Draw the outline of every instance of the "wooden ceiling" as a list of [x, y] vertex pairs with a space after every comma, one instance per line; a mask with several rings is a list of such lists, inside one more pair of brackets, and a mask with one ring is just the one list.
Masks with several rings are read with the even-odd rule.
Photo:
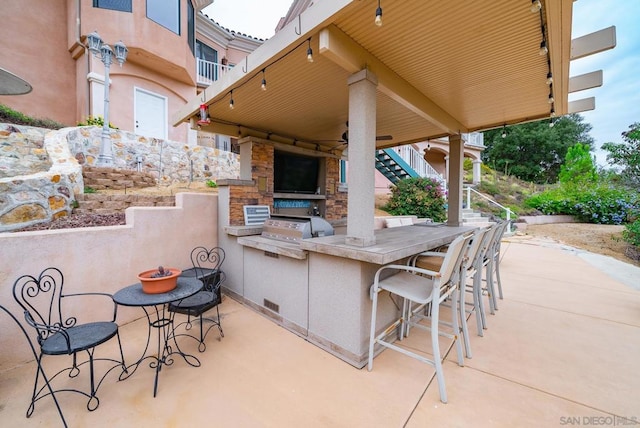
[[[531, 0], [382, 0], [383, 24], [380, 28], [374, 24], [377, 0], [325, 0], [316, 2], [234, 68], [174, 115], [174, 123], [197, 120], [199, 104], [206, 103], [212, 122], [205, 130], [231, 135], [266, 137], [285, 143], [302, 142], [327, 150], [339, 143], [348, 119], [348, 76], [366, 67], [378, 77], [377, 114], [377, 135], [392, 135], [392, 140], [377, 141], [378, 147], [390, 147], [452, 134], [470, 132], [549, 117], [552, 106], [547, 102], [552, 89], [555, 101], [553, 107], [558, 115], [567, 114], [572, 0], [544, 1], [541, 12], [531, 12]], [[543, 27], [549, 55], [539, 55]], [[552, 88], [545, 83], [548, 71], [553, 72], [554, 82]], [[313, 63], [306, 61], [309, 44], [313, 52]], [[260, 90], [263, 75], [267, 83], [267, 91]], [[234, 109], [228, 108], [233, 93]]]

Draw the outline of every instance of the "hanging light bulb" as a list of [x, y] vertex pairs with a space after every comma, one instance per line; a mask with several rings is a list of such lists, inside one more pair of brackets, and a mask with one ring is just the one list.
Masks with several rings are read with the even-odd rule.
[[555, 124], [554, 121], [553, 117], [551, 120], [550, 118], [549, 127], [552, 128], [553, 128]]
[[548, 72], [546, 80], [546, 84], [549, 85], [551, 85], [553, 82], [552, 72]]
[[555, 100], [553, 96], [553, 93], [551, 92], [549, 93], [548, 102], [549, 104], [553, 104]]
[[542, 56], [547, 54], [548, 53], [548, 49], [545, 40], [543, 40], [540, 45], [539, 54]]
[[231, 90], [230, 93], [231, 97], [230, 98], [229, 107], [230, 109], [234, 109], [235, 105], [233, 97], [233, 90]]
[[551, 118], [555, 118], [556, 117], [556, 113], [554, 108], [551, 108], [550, 115]]
[[502, 138], [506, 138], [507, 134], [506, 129], [506, 125], [503, 125], [503, 130], [501, 136]]
[[376, 26], [380, 27], [381, 25], [382, 27], [382, 9], [380, 5], [380, 0], [378, 0], [378, 6], [376, 10], [375, 19], [374, 21]]
[[532, 13], [535, 13], [541, 10], [542, 6], [541, 1], [539, 0], [532, 0], [531, 3], [531, 7], [530, 9]]
[[313, 53], [310, 42], [312, 40], [309, 37], [308, 42], [307, 57], [307, 61], [311, 63], [314, 61], [313, 57]]
[[265, 69], [263, 69], [262, 72], [262, 78], [261, 89], [264, 91], [268, 90], [267, 89], [266, 83], [267, 84], [265, 77]]

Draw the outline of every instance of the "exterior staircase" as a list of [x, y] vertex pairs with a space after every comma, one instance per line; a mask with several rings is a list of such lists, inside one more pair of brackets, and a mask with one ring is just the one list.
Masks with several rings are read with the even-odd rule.
[[381, 149], [376, 151], [376, 169], [394, 184], [403, 179], [413, 177], [428, 177], [433, 178], [442, 184], [443, 188], [446, 189], [446, 182], [443, 176], [436, 171], [433, 167], [426, 162], [419, 152], [409, 146], [402, 146], [394, 149]]
[[492, 223], [491, 218], [479, 211], [473, 209], [467, 208], [463, 208], [462, 213], [462, 221], [464, 225], [471, 226], [483, 227], [488, 225]]

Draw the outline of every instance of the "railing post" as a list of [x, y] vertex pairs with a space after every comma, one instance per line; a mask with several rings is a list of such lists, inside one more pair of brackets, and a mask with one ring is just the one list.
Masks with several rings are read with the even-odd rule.
[[466, 190], [466, 208], [469, 209], [471, 208], [471, 202], [470, 197], [471, 199], [471, 194], [470, 187], [467, 187]]

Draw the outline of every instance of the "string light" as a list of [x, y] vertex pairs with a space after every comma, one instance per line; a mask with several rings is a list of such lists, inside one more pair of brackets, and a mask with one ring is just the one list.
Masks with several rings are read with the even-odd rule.
[[374, 21], [376, 26], [380, 27], [381, 25], [382, 27], [382, 9], [380, 5], [380, 0], [378, 0], [378, 6], [376, 10], [375, 19]]
[[552, 72], [551, 74], [550, 70], [547, 75], [546, 82], [547, 85], [551, 85], [553, 82]]
[[506, 129], [506, 125], [503, 125], [503, 130], [501, 136], [502, 138], [506, 138], [507, 134]]
[[531, 0], [531, 7], [530, 9], [532, 13], [535, 13], [541, 10], [542, 6], [541, 1], [539, 0]]
[[552, 128], [554, 127], [555, 123], [553, 118], [551, 118], [549, 123], [549, 127]]
[[313, 56], [313, 52], [311, 46], [311, 38], [308, 39], [307, 59], [307, 60], [310, 64], [311, 63], [314, 61]]
[[555, 100], [553, 96], [553, 94], [554, 93], [550, 92], [548, 98], [548, 102], [549, 104], [553, 104]]
[[261, 89], [264, 91], [268, 90], [267, 89], [267, 83], [265, 77], [265, 69], [262, 69], [262, 78]]
[[542, 42], [540, 44], [539, 54], [542, 56], [546, 55], [548, 52], [548, 50], [545, 39], [544, 41], [543, 39]]
[[233, 97], [233, 90], [231, 90], [230, 93], [230, 98], [229, 107], [230, 109], [234, 109], [235, 105]]
[[553, 108], [551, 108], [550, 115], [551, 118], [555, 118], [556, 116], [555, 109]]

